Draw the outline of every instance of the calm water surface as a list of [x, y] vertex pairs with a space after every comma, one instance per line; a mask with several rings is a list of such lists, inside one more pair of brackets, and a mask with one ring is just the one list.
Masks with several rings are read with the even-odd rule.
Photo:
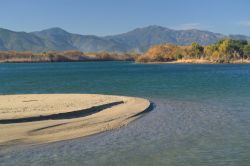
[[84, 138], [42, 145], [27, 147], [16, 147], [9, 149], [0, 148], [0, 165], [72, 165], [129, 165], [175, 165], [179, 166], [220, 165], [244, 166], [250, 165], [250, 65], [191, 65], [161, 64], [157, 65], [141, 64], [135, 64], [131, 62], [87, 62], [85, 63], [47, 63], [25, 64], [0, 64], [0, 94], [59, 93], [96, 93], [117, 95], [140, 96], [151, 100], [156, 106], [154, 110], [148, 113], [141, 118], [120, 129], [107, 132]]

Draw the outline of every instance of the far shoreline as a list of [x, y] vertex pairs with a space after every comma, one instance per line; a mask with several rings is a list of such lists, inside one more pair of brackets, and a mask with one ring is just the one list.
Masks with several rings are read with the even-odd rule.
[[238, 60], [234, 60], [227, 62], [216, 62], [204, 59], [179, 59], [181, 60], [167, 61], [160, 61], [144, 62], [135, 62], [138, 64], [250, 64], [250, 59]]
[[73, 63], [90, 62], [132, 62], [136, 64], [250, 64], [250, 59], [239, 60], [235, 60], [228, 62], [215, 62], [207, 60], [201, 59], [187, 59], [183, 60], [167, 61], [160, 61], [144, 62], [140, 62], [133, 60], [91, 60], [73, 61], [0, 61], [0, 64], [30, 64], [47, 63]]
[[88, 62], [135, 62], [132, 60], [86, 60], [88, 61], [82, 60], [84, 61], [0, 61], [0, 64], [15, 64], [13, 63], [20, 64], [24, 63], [28, 64], [26, 63], [32, 63], [30, 64], [35, 63], [73, 63]]

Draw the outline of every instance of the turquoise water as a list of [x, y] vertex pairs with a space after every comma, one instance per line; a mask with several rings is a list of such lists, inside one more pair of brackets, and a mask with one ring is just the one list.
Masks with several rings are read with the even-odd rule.
[[44, 63], [22, 64], [0, 64], [0, 94], [47, 93], [97, 93], [117, 95], [140, 96], [151, 100], [155, 105], [154, 110], [148, 113], [141, 118], [120, 129], [99, 134], [84, 138], [43, 145], [28, 147], [18, 147], [0, 150], [0, 165], [121, 165], [233, 165], [249, 165], [250, 161], [250, 65], [222, 64], [218, 65], [162, 64], [135, 64], [131, 62], [87, 62], [83, 63]]

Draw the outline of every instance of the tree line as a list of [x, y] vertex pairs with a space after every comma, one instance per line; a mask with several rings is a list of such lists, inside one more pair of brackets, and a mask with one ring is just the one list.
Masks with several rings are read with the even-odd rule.
[[132, 53], [120, 53], [100, 52], [93, 52], [85, 53], [75, 50], [71, 50], [67, 51], [53, 51], [37, 53], [32, 52], [28, 52], [8, 51], [0, 51], [0, 62], [57, 62], [78, 61], [110, 61], [114, 60], [121, 61], [130, 61], [135, 59], [138, 54]]
[[245, 40], [223, 39], [215, 43], [205, 46], [203, 46], [195, 42], [187, 46], [183, 46], [171, 44], [166, 44], [156, 45], [152, 47], [142, 54], [136, 53], [124, 53], [102, 52], [92, 52], [86, 53], [79, 51], [75, 50], [63, 51], [52, 51], [36, 53], [32, 52], [5, 51], [0, 51], [0, 62], [54, 62], [77, 61], [110, 61], [115, 60], [124, 61], [151, 62], [166, 62], [184, 60], [190, 59], [199, 60], [205, 60], [209, 62], [216, 63], [228, 63], [240, 61], [250, 63], [250, 44]]
[[228, 63], [239, 60], [250, 60], [250, 45], [247, 40], [245, 40], [223, 39], [213, 44], [205, 46], [203, 46], [195, 42], [188, 46], [181, 46], [170, 44], [157, 45], [152, 47], [146, 52], [141, 56], [140, 55], [137, 59], [138, 62], [163, 62], [174, 61], [184, 59], [203, 59], [207, 60], [211, 62], [220, 63]]

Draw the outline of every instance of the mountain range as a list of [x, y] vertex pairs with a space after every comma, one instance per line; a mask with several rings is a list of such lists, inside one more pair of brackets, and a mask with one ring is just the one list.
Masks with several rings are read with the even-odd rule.
[[143, 52], [153, 45], [158, 44], [169, 43], [181, 45], [188, 45], [193, 42], [197, 42], [203, 45], [214, 43], [223, 38], [242, 39], [248, 40], [250, 43], [250, 37], [242, 35], [225, 35], [218, 33], [194, 29], [186, 30], [176, 30], [154, 25], [146, 27], [134, 29], [134, 30], [121, 34], [101, 37], [92, 35], [82, 35], [78, 34], [70, 33], [60, 28], [52, 28], [40, 31], [32, 32], [17, 32], [6, 29], [0, 28], [0, 50], [5, 50], [28, 51], [39, 52], [57, 50], [55, 51], [72, 50], [77, 50], [85, 52], [97, 52], [101, 51], [120, 52]]

